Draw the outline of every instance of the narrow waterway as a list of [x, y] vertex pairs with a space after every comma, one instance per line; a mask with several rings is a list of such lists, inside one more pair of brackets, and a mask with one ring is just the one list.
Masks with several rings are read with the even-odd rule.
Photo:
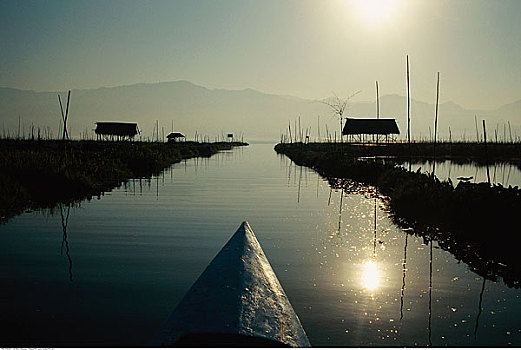
[[244, 220], [249, 221], [314, 346], [521, 346], [521, 290], [506, 287], [501, 281], [485, 280], [438, 246], [396, 226], [378, 202], [375, 221], [374, 199], [363, 193], [342, 193], [329, 187], [328, 183], [311, 170], [296, 166], [287, 157], [277, 155], [270, 144], [254, 144], [205, 159], [191, 159], [168, 168], [158, 178], [133, 180], [102, 197], [73, 208], [61, 207], [52, 211], [28, 213], [13, 218], [0, 227], [0, 296], [2, 308], [0, 319], [1, 345], [78, 346], [145, 346], [197, 277]]

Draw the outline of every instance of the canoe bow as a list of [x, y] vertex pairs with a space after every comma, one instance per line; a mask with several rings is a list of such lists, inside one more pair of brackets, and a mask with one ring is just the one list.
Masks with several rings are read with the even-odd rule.
[[224, 346], [280, 346], [307, 347], [311, 346], [299, 319], [275, 274], [249, 224], [245, 221], [207, 267], [177, 306], [151, 342], [151, 346]]

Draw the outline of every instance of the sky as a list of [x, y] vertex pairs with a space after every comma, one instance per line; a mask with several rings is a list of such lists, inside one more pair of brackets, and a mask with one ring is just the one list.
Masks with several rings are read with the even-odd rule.
[[469, 109], [493, 109], [521, 99], [521, 20], [521, 1], [497, 0], [413, 0], [234, 0], [142, 1], [126, 0], [46, 1], [2, 0], [0, 4], [0, 86], [40, 91], [59, 91], [181, 80], [187, 80], [209, 88], [241, 89], [250, 88], [268, 93], [290, 95], [312, 99], [322, 99], [335, 94], [343, 98], [357, 92], [356, 101], [375, 100], [375, 80], [379, 82], [380, 96], [387, 94], [406, 95], [406, 56], [409, 55], [412, 98], [434, 104], [436, 96], [436, 74], [440, 71], [440, 102], [452, 101]]

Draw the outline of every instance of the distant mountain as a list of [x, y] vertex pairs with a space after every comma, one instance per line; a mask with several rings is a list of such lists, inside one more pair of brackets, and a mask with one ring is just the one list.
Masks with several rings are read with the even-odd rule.
[[[311, 139], [316, 138], [319, 119], [321, 136], [325, 136], [326, 126], [330, 133], [339, 132], [339, 120], [334, 117], [330, 107], [321, 102], [294, 97], [269, 94], [250, 89], [238, 90], [210, 89], [184, 81], [169, 82], [80, 90], [72, 90], [71, 97], [69, 129], [71, 135], [76, 138], [85, 133], [92, 134], [96, 121], [130, 121], [138, 123], [143, 138], [152, 138], [157, 120], [159, 125], [159, 135], [170, 133], [173, 120], [175, 130], [185, 133], [189, 139], [193, 139], [195, 134], [208, 137], [212, 140], [230, 132], [244, 135], [244, 139], [249, 141], [262, 140], [277, 142], [282, 132], [286, 133], [290, 122], [293, 133], [299, 116], [302, 130], [310, 129]], [[21, 121], [21, 132], [30, 133], [31, 127], [53, 131], [56, 136], [61, 120], [57, 92], [36, 92], [0, 87], [0, 118], [3, 132], [17, 135], [19, 116]], [[476, 139], [476, 131], [474, 119], [476, 114], [481, 128], [481, 119], [486, 119], [490, 135], [510, 121], [513, 134], [521, 136], [521, 100], [492, 111], [467, 110], [452, 102], [441, 104], [439, 108], [439, 129], [441, 138], [448, 138], [448, 129], [450, 125], [453, 138]], [[411, 104], [411, 129], [414, 138], [429, 137], [429, 126], [432, 132], [434, 121], [434, 104], [413, 100]], [[387, 95], [380, 98], [380, 117], [385, 118], [396, 118], [404, 138], [407, 130], [406, 98], [398, 95]], [[356, 102], [356, 98], [349, 104], [346, 114], [351, 117], [373, 118], [377, 115], [375, 101]], [[67, 93], [61, 92], [63, 101]]]

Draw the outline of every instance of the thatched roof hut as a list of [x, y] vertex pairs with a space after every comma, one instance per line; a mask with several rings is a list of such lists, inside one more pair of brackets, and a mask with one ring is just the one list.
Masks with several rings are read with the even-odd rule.
[[346, 118], [346, 122], [343, 129], [343, 135], [382, 135], [399, 134], [400, 132], [395, 119], [386, 119], [350, 118]]
[[96, 122], [96, 126], [95, 133], [99, 136], [111, 137], [114, 138], [114, 136], [120, 139], [124, 139], [128, 138], [131, 139], [136, 136], [139, 132], [138, 128], [137, 123], [117, 122]]
[[185, 135], [179, 132], [172, 132], [168, 135], [167, 136], [168, 142], [176, 142], [178, 139], [185, 138]]

